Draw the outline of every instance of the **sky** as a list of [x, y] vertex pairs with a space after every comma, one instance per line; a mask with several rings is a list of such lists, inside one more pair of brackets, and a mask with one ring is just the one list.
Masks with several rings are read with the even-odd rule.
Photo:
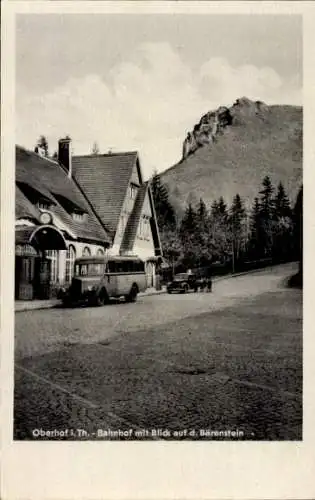
[[243, 96], [271, 104], [302, 105], [302, 24], [300, 16], [286, 15], [195, 15], [149, 14], [145, 15], [111, 14], [18, 14], [16, 28], [16, 143], [33, 150], [39, 135], [45, 135], [48, 139], [51, 155], [57, 148], [57, 139], [68, 134], [72, 137], [73, 154], [89, 154], [95, 141], [101, 153], [135, 150], [139, 152], [144, 177], [148, 178], [154, 170], [163, 171], [181, 159], [182, 144], [187, 134], [205, 113], [222, 105], [231, 106], [236, 99]]

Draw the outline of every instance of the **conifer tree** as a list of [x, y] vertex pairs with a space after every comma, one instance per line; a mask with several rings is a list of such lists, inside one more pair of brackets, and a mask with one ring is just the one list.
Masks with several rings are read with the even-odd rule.
[[185, 212], [184, 216], [181, 222], [180, 229], [180, 234], [184, 239], [186, 235], [191, 235], [195, 234], [196, 229], [197, 215], [194, 209], [193, 208], [191, 202], [186, 209]]
[[301, 186], [297, 196], [295, 205], [293, 211], [293, 221], [294, 227], [293, 234], [295, 253], [296, 258], [298, 258], [300, 263], [300, 272], [302, 272], [303, 256], [303, 186]]
[[38, 140], [36, 146], [44, 151], [44, 156], [47, 157], [49, 156], [49, 149], [48, 142], [47, 138], [43, 135], [41, 135]]
[[213, 258], [220, 260], [225, 260], [228, 255], [230, 255], [230, 242], [231, 238], [229, 225], [228, 222], [228, 215], [227, 206], [222, 196], [221, 196], [218, 201], [214, 201], [211, 206], [211, 210], [209, 220], [209, 227], [211, 244], [213, 249]]
[[98, 155], [100, 152], [99, 147], [97, 142], [95, 141], [93, 144], [91, 152], [92, 155]]
[[274, 224], [275, 219], [274, 206], [274, 197], [273, 199], [274, 188], [272, 185], [271, 180], [269, 176], [265, 176], [262, 183], [262, 188], [259, 193], [260, 195], [260, 213], [261, 235], [261, 243], [263, 250], [264, 256], [271, 256], [272, 252], [273, 244], [273, 235], [275, 227]]
[[280, 218], [291, 217], [292, 215], [289, 199], [288, 198], [284, 188], [282, 182], [279, 182], [276, 195], [275, 197], [274, 204], [275, 216], [280, 219]]
[[218, 205], [218, 211], [222, 217], [227, 217], [227, 206], [222, 196], [219, 198]]
[[189, 267], [193, 267], [197, 265], [198, 257], [198, 252], [199, 242], [197, 220], [197, 215], [191, 203], [189, 203], [186, 209], [180, 225], [179, 231], [179, 235], [182, 247], [184, 258], [184, 263]]
[[199, 202], [196, 208], [196, 214], [198, 222], [203, 224], [206, 222], [207, 214], [207, 209], [205, 204], [202, 198], [200, 198]]
[[246, 218], [246, 211], [244, 207], [243, 203], [239, 194], [237, 193], [233, 199], [232, 205], [231, 205], [229, 221], [231, 230], [231, 234], [232, 250], [234, 259], [238, 260], [240, 256], [240, 252], [243, 251], [245, 246], [247, 237]]
[[203, 266], [209, 265], [212, 259], [213, 253], [214, 248], [211, 239], [211, 234], [209, 226], [209, 214], [206, 205], [201, 197], [196, 207], [196, 241], [198, 244], [198, 265]]
[[261, 209], [258, 197], [255, 197], [252, 208], [250, 218], [250, 232], [249, 253], [250, 253], [249, 257], [254, 260], [260, 258], [262, 254], [262, 232], [261, 213]]
[[211, 217], [216, 217], [219, 213], [218, 202], [215, 200], [214, 200], [211, 206]]
[[274, 220], [273, 253], [274, 261], [290, 260], [294, 251], [293, 248], [293, 230], [292, 213], [289, 200], [281, 181], [278, 185], [274, 201]]
[[176, 230], [176, 219], [174, 210], [169, 200], [168, 191], [166, 186], [162, 182], [159, 174], [155, 172], [151, 180], [150, 185], [153, 197], [157, 220], [160, 231], [169, 230]]

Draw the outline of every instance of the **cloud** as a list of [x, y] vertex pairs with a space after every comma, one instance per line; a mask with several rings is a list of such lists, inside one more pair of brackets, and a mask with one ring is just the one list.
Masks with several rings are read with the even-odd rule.
[[259, 68], [253, 65], [244, 65], [237, 67], [233, 67], [227, 60], [219, 58], [214, 58], [203, 64], [200, 70], [201, 87], [208, 90], [211, 89], [212, 95], [216, 100], [221, 98], [221, 102], [231, 102], [237, 97], [245, 96], [251, 99], [265, 101], [269, 104], [295, 104], [299, 103], [300, 97], [290, 86], [294, 87], [294, 81], [285, 83], [274, 69], [270, 67], [265, 67]]
[[234, 67], [226, 59], [213, 58], [206, 62], [195, 73], [182, 59], [177, 52], [167, 43], [147, 43], [140, 46], [129, 61], [116, 65], [104, 80], [97, 74], [87, 75], [83, 78], [69, 78], [63, 85], [44, 95], [32, 95], [27, 88], [17, 87], [17, 142], [31, 148], [40, 134], [46, 134], [52, 150], [56, 147], [58, 138], [69, 133], [73, 139], [74, 153], [89, 153], [93, 143], [97, 141], [101, 151], [114, 150], [139, 150], [145, 176], [149, 176], [155, 168], [162, 171], [180, 159], [182, 142], [186, 134], [205, 112], [220, 105], [230, 105], [239, 97], [244, 96], [265, 101], [269, 103], [299, 103], [300, 91], [295, 82], [284, 82], [274, 69], [270, 67], [259, 68], [249, 65]]

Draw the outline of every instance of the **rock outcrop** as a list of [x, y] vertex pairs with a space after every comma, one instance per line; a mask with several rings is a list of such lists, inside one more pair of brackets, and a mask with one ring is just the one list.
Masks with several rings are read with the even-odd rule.
[[201, 196], [208, 206], [221, 195], [230, 204], [236, 193], [240, 194], [249, 208], [257, 194], [264, 176], [269, 175], [274, 185], [281, 181], [293, 204], [302, 181], [303, 139], [303, 111], [301, 107], [288, 105], [270, 105], [244, 97], [236, 100], [232, 107], [220, 106], [217, 110], [206, 113], [188, 134], [183, 145], [183, 154], [180, 161], [161, 173], [161, 179], [168, 187], [170, 199], [179, 217], [191, 199], [198, 201]]
[[232, 107], [220, 106], [217, 110], [206, 113], [194, 127], [192, 131], [188, 133], [183, 143], [182, 158], [183, 160], [193, 153], [199, 148], [205, 145], [214, 143], [220, 135], [224, 134], [225, 129], [234, 123], [239, 123], [250, 116], [259, 115], [263, 116], [268, 110], [268, 106], [264, 103], [260, 101], [252, 101], [245, 97], [243, 97], [236, 100]]

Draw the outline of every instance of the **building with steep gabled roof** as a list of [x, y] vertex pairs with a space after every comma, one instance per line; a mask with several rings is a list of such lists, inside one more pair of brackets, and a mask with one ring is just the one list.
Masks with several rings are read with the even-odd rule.
[[72, 159], [72, 174], [82, 188], [88, 200], [99, 217], [110, 233], [115, 233], [118, 225], [122, 205], [124, 201], [129, 183], [132, 182], [137, 186], [143, 184], [137, 152], [129, 153], [116, 153], [80, 156], [74, 156]]
[[16, 225], [15, 229], [16, 241], [16, 279], [15, 286], [17, 299], [47, 298], [62, 286], [70, 284], [75, 259], [82, 256], [92, 255], [135, 255], [145, 261], [148, 286], [156, 286], [156, 265], [162, 256], [162, 252], [152, 194], [148, 183], [143, 182], [138, 152], [112, 153], [102, 155], [72, 156], [70, 150], [70, 138], [59, 140], [58, 162], [18, 146], [16, 148]]
[[114, 255], [131, 255], [138, 256], [146, 262], [147, 281], [149, 286], [155, 286], [156, 263], [162, 258], [162, 251], [154, 205], [149, 183], [143, 180], [138, 152], [124, 152], [81, 156], [73, 156], [71, 163], [71, 174], [82, 190], [91, 208], [103, 226], [111, 236], [111, 245], [108, 252]]
[[15, 245], [15, 298], [20, 299], [47, 298], [53, 295], [61, 286], [70, 284], [73, 272], [73, 266], [75, 258], [85, 255], [101, 254], [105, 255], [106, 250], [111, 244], [111, 238], [109, 234], [96, 217], [74, 179], [69, 177], [68, 173], [62, 165], [57, 162], [16, 145], [16, 160]]

